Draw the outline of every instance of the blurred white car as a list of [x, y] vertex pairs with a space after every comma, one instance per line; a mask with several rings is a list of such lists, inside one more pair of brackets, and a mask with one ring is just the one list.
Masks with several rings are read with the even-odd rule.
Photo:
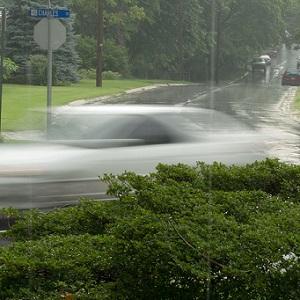
[[112, 106], [93, 106], [67, 107], [56, 110], [47, 140], [29, 144], [1, 145], [0, 150], [0, 207], [31, 208], [45, 208], [66, 205], [78, 200], [82, 197], [101, 199], [106, 197], [106, 185], [100, 181], [98, 177], [108, 173], [120, 174], [126, 170], [144, 174], [154, 171], [157, 164], [161, 162], [169, 164], [180, 163], [195, 164], [197, 160], [209, 163], [217, 161], [229, 164], [242, 164], [265, 158], [262, 137], [239, 122], [220, 112], [209, 110], [183, 107], [120, 105]]

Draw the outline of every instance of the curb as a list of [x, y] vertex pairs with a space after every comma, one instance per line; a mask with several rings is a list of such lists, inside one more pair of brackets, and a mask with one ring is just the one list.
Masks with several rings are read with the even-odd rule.
[[[200, 83], [167, 83], [165, 84], [156, 84], [128, 90], [121, 93], [116, 94], [107, 96], [103, 96], [90, 99], [81, 99], [73, 101], [65, 105], [68, 106], [91, 105], [97, 102], [102, 102], [108, 100], [112, 98], [119, 97], [125, 95], [136, 94], [152, 90], [163, 87], [185, 86], [196, 85], [202, 84]], [[248, 71], [245, 73], [240, 77], [226, 84], [222, 87], [218, 87], [217, 89], [227, 88], [228, 87], [240, 81], [241, 81], [249, 75]]]
[[198, 85], [198, 83], [186, 83], [188, 84], [182, 83], [167, 83], [165, 84], [156, 84], [133, 89], [127, 90], [121, 93], [116, 94], [107, 96], [103, 96], [90, 99], [81, 99], [73, 101], [67, 104], [66, 105], [66, 106], [70, 106], [85, 105], [93, 104], [96, 102], [102, 102], [109, 99], [126, 95], [142, 93], [143, 92], [152, 90], [163, 87], [181, 86]]

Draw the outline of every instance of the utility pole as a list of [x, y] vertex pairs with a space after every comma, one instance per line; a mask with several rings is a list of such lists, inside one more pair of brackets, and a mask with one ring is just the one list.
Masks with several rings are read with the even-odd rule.
[[53, 61], [52, 40], [52, 32], [51, 23], [52, 17], [50, 12], [51, 8], [51, 0], [48, 0], [48, 65], [47, 94], [47, 131], [48, 133], [51, 125], [52, 113], [52, 66]]
[[97, 21], [96, 38], [97, 43], [96, 48], [96, 61], [97, 59], [96, 66], [96, 86], [98, 87], [102, 87], [102, 79], [103, 59], [103, 37], [104, 33], [103, 24], [103, 0], [96, 0]]
[[2, 7], [1, 9], [0, 7], [1, 19], [1, 47], [0, 52], [1, 50], [0, 67], [0, 135], [2, 131], [2, 102], [3, 86], [4, 66], [5, 47], [5, 43], [6, 19], [6, 9]]
[[178, 36], [177, 41], [178, 39], [179, 58], [179, 80], [186, 80], [185, 76], [184, 59], [184, 11], [183, 2], [184, 1], [180, 0], [177, 6], [178, 28]]

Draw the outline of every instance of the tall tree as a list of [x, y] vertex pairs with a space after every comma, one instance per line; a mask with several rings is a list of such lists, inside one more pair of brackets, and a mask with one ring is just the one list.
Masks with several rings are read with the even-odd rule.
[[[214, 61], [214, 65], [212, 77], [218, 82], [222, 72], [230, 70], [232, 68], [242, 65], [251, 56], [260, 51], [280, 42], [285, 25], [284, 22], [284, 15], [289, 1], [275, 0], [215, 0], [213, 2], [209, 0], [203, 0], [203, 5], [205, 10], [206, 32], [211, 32], [207, 41], [208, 47], [213, 50], [209, 51], [214, 55], [209, 59]], [[214, 2], [214, 7], [211, 6]]]
[[145, 6], [145, 12], [147, 17], [141, 24], [129, 43], [129, 49], [135, 74], [141, 76], [160, 77], [160, 76], [177, 79], [183, 79], [185, 73], [188, 72], [190, 59], [197, 53], [203, 51], [203, 32], [201, 28], [202, 22], [202, 8], [198, 0], [185, 1], [179, 0], [154, 1], [153, 7]]
[[298, 44], [300, 43], [300, 26], [299, 22], [300, 6], [300, 2], [297, 0], [291, 0], [287, 11], [286, 12], [285, 16], [285, 20], [287, 24], [286, 28], [287, 30], [291, 35], [291, 42], [294, 42]]
[[103, 25], [103, 8], [104, 10], [103, 4], [103, 0], [96, 0], [97, 2], [97, 22], [96, 35], [97, 33], [96, 42], [97, 42], [96, 47], [96, 86], [98, 87], [102, 87], [102, 80], [103, 60], [103, 34], [104, 30]]
[[[137, 29], [137, 25], [145, 16], [143, 8], [139, 5], [138, 0], [103, 0], [103, 10], [104, 36], [105, 38], [103, 42], [104, 68], [107, 70], [117, 71], [124, 74], [129, 73], [128, 66], [127, 47], [127, 43], [130, 39], [132, 35]], [[97, 67], [96, 58], [96, 50], [94, 56], [89, 59], [88, 60], [87, 53], [91, 53], [90, 50], [94, 43], [96, 46], [96, 40], [99, 35], [97, 27], [97, 6], [98, 0], [75, 0], [71, 1], [71, 9], [75, 14], [75, 32], [79, 35], [78, 42], [78, 47], [84, 60], [81, 61], [81, 67], [91, 66], [94, 62], [93, 68]], [[115, 59], [111, 56], [115, 54]], [[115, 62], [119, 59], [119, 63]], [[85, 43], [90, 43], [85, 46]]]
[[[28, 12], [30, 8], [39, 7], [47, 4], [47, 0], [40, 3], [36, 1], [26, 0], [8, 0], [7, 5], [9, 12], [9, 17], [7, 23], [7, 55], [16, 62], [19, 67], [14, 80], [22, 83], [30, 81], [30, 73], [27, 67], [29, 62], [30, 56], [44, 53], [33, 40], [33, 30], [34, 26], [37, 22], [37, 19], [29, 17]], [[75, 50], [74, 36], [72, 30], [72, 21], [63, 22], [67, 29], [67, 41], [61, 48], [54, 53], [54, 66], [56, 83], [61, 83], [70, 81], [72, 82], [77, 80], [77, 72], [76, 74], [78, 57]], [[63, 6], [65, 1], [57, 1], [53, 0], [51, 4]]]
[[[244, 66], [247, 60], [264, 49], [280, 43], [286, 26], [285, 21], [286, 10], [291, 2], [297, 2], [297, 0], [183, 0], [104, 0], [104, 68], [128, 73], [128, 53], [132, 72], [135, 76], [200, 80], [214, 78], [217, 82], [223, 77]], [[75, 31], [79, 36], [79, 47], [84, 59], [81, 63], [82, 67], [96, 67], [96, 57], [89, 57], [90, 50], [84, 47], [87, 42], [91, 44], [96, 43], [96, 28], [97, 20], [95, 0], [67, 0], [59, 2], [68, 3], [75, 15]]]

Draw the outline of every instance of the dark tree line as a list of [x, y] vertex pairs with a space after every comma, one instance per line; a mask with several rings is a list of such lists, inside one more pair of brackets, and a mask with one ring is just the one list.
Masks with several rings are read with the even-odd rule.
[[[275, 46], [284, 41], [284, 32], [289, 27], [286, 23], [294, 20], [291, 15], [293, 8], [298, 6], [297, 1], [289, 0], [156, 0], [149, 1], [140, 0], [104, 0], [104, 70], [117, 72], [125, 76], [133, 76], [143, 78], [187, 79], [195, 81], [207, 80], [211, 78], [218, 80], [243, 68], [248, 60], [253, 56], [268, 48]], [[55, 55], [56, 81], [60, 82], [77, 80], [77, 68], [85, 70], [96, 69], [96, 37], [97, 27], [96, 0], [52, 0], [53, 5], [70, 7], [73, 18], [67, 23], [68, 29], [68, 42]], [[18, 73], [14, 80], [24, 81], [24, 76], [34, 61], [31, 70], [37, 69], [36, 73], [43, 72], [40, 67], [42, 59], [39, 55], [43, 54], [33, 41], [32, 36], [33, 26], [36, 21], [29, 18], [27, 12], [29, 7], [46, 5], [48, 1], [12, 0], [1, 1], [10, 9], [10, 17], [8, 23], [8, 56], [19, 65]], [[64, 69], [58, 69], [62, 64]]]
[[[151, 1], [137, 0], [126, 1], [122, 0], [109, 1], [104, 0], [104, 13], [105, 35], [104, 53], [105, 57], [104, 68], [123, 73], [145, 78], [189, 79], [196, 81], [213, 78], [217, 81], [227, 75], [243, 68], [248, 60], [253, 56], [268, 48], [273, 47], [284, 41], [284, 33], [287, 26], [287, 12], [296, 5], [297, 1], [287, 0], [192, 0], [188, 1], [180, 0], [155, 0]], [[95, 37], [95, 1], [85, 0], [71, 0], [69, 2], [76, 16], [74, 28], [80, 39], [89, 39], [92, 44]], [[81, 59], [81, 68], [92, 64], [93, 55], [87, 60]], [[85, 51], [83, 46], [79, 52], [82, 58]], [[83, 44], [88, 47], [87, 43]], [[115, 55], [111, 56], [114, 51]]]

